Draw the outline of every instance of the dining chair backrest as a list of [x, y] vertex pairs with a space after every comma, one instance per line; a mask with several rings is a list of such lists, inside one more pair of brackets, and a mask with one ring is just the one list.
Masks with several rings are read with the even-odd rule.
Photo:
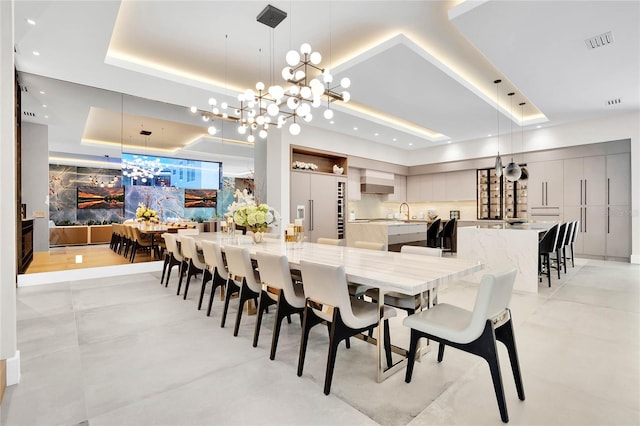
[[491, 320], [500, 317], [509, 306], [510, 303], [517, 270], [512, 269], [507, 271], [495, 274], [485, 274], [482, 278], [474, 306], [473, 313], [468, 326], [460, 335], [456, 341], [458, 343], [468, 343], [476, 339], [482, 334], [487, 320]]
[[359, 248], [361, 248], [371, 250], [385, 251], [387, 246], [383, 243], [366, 241], [355, 241], [354, 243], [354, 247]]
[[167, 242], [168, 236], [171, 237], [172, 235], [167, 232], [164, 233], [160, 235], [165, 242], [166, 247], [165, 249], [167, 253], [173, 253], [170, 248], [168, 243]]
[[178, 229], [177, 233], [181, 235], [197, 235], [199, 234], [199, 230], [196, 228], [186, 228], [182, 229]]
[[340, 246], [344, 246], [344, 239], [337, 239], [321, 237], [317, 239], [317, 243], [320, 244], [331, 245]]
[[133, 241], [134, 237], [133, 232], [133, 226], [135, 225], [125, 225], [124, 228], [124, 233], [125, 237]]
[[[300, 266], [305, 296], [315, 302], [331, 306], [335, 308], [339, 308], [341, 318], [345, 325], [351, 328], [357, 329], [368, 325], [357, 317], [352, 310], [345, 271], [343, 266], [335, 266], [300, 260]], [[332, 312], [330, 309], [314, 309], [314, 313], [319, 317], [328, 321], [333, 321]]]
[[279, 289], [284, 292], [284, 296], [288, 303], [295, 308], [304, 308], [305, 298], [296, 294], [294, 289], [290, 270], [287, 255], [275, 254], [264, 252], [257, 252], [257, 262], [260, 273], [260, 278], [263, 284]]
[[454, 218], [449, 220], [445, 223], [445, 224], [442, 231], [442, 236], [447, 238], [452, 236], [455, 227], [456, 219]]
[[184, 235], [180, 236], [181, 246], [183, 256], [191, 261], [196, 268], [200, 269], [204, 269], [206, 266], [203, 260], [197, 250], [195, 239], [191, 237]]
[[539, 253], [551, 253], [555, 251], [556, 243], [558, 236], [558, 231], [559, 225], [557, 224], [551, 227], [544, 235], [539, 243]]
[[436, 248], [419, 246], [403, 245], [401, 248], [401, 253], [412, 254], [426, 255], [427, 256], [442, 257], [442, 248]]
[[234, 246], [226, 246], [225, 251], [228, 271], [230, 276], [233, 277], [237, 276], [245, 278], [248, 288], [257, 293], [261, 291], [261, 285], [256, 280], [250, 256], [248, 249]]
[[182, 255], [180, 248], [179, 249], [177, 238], [175, 234], [168, 233], [164, 233], [163, 236], [165, 239], [166, 246], [168, 251], [172, 253], [173, 257], [180, 262], [184, 261], [184, 257]]
[[212, 241], [208, 241], [204, 240], [202, 243], [202, 249], [206, 265], [208, 265], [211, 272], [214, 273], [214, 268], [218, 270], [218, 274], [226, 279], [228, 277], [228, 273], [220, 247], [218, 244]]

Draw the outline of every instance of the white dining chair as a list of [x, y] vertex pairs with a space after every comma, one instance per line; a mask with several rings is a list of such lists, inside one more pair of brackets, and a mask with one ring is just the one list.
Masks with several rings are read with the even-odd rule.
[[[176, 248], [175, 236], [168, 233], [163, 233], [161, 236], [165, 242], [164, 261], [162, 274], [160, 282], [161, 286], [163, 284], [167, 270], [171, 271], [170, 270], [173, 266], [180, 265], [181, 261], [178, 261], [173, 252]], [[170, 248], [170, 243], [167, 242], [167, 240], [173, 238], [173, 244]], [[167, 279], [165, 286], [169, 285], [168, 284], [168, 274]]]
[[359, 248], [371, 250], [385, 251], [387, 249], [386, 244], [378, 242], [362, 241], [355, 241], [354, 243], [354, 247]]
[[469, 311], [452, 305], [443, 303], [405, 318], [403, 324], [411, 329], [411, 337], [405, 381], [410, 384], [413, 371], [418, 343], [421, 338], [427, 338], [439, 343], [437, 361], [442, 362], [445, 346], [450, 346], [484, 358], [489, 366], [502, 421], [508, 423], [508, 415], [496, 344], [496, 340], [505, 344], [508, 352], [519, 399], [524, 400], [525, 398], [509, 306], [517, 271], [513, 269], [508, 271], [492, 275], [486, 274], [482, 278], [473, 311]]
[[344, 266], [333, 266], [302, 260], [300, 263], [306, 300], [304, 309], [303, 324], [297, 375], [302, 376], [309, 334], [312, 327], [325, 321], [330, 325], [330, 338], [324, 388], [324, 392], [327, 396], [330, 391], [338, 345], [341, 341], [378, 326], [379, 320], [383, 318], [384, 328], [384, 344], [388, 367], [392, 365], [388, 319], [396, 315], [395, 309], [384, 306], [381, 313], [378, 309], [377, 304], [350, 297], [347, 288], [347, 281]]
[[254, 335], [253, 346], [257, 346], [263, 314], [270, 305], [276, 304], [276, 309], [270, 355], [271, 360], [275, 359], [276, 350], [279, 338], [282, 320], [287, 317], [290, 324], [290, 314], [299, 314], [301, 319], [303, 314], [305, 299], [303, 288], [301, 284], [294, 284], [286, 255], [263, 252], [257, 252], [257, 260], [262, 286]]
[[343, 239], [338, 239], [322, 237], [319, 237], [316, 242], [319, 244], [330, 245], [340, 246], [344, 246], [345, 240]]
[[167, 287], [170, 279], [171, 271], [173, 266], [178, 265], [179, 280], [178, 293], [179, 295], [179, 292], [182, 280], [182, 276], [184, 269], [185, 265], [185, 261], [179, 246], [176, 234], [166, 233], [164, 235], [165, 241], [167, 245], [167, 249], [171, 254], [173, 260], [170, 261], [165, 284], [165, 287]]
[[[194, 238], [186, 235], [181, 235], [180, 237], [182, 253], [188, 266], [186, 273], [187, 277], [184, 292], [183, 299], [186, 300], [191, 278], [193, 276], [203, 272], [206, 267], [204, 260], [203, 255], [197, 251], [197, 247]], [[204, 288], [204, 281], [203, 286]]]
[[219, 245], [212, 241], [202, 240], [202, 249], [206, 267], [205, 271], [203, 274], [203, 282], [198, 309], [201, 308], [206, 283], [210, 278], [212, 281], [212, 287], [207, 310], [207, 316], [210, 316], [213, 304], [214, 296], [216, 288], [220, 287], [222, 292], [228, 277], [228, 271]]
[[225, 251], [229, 276], [225, 296], [225, 301], [221, 326], [224, 327], [230, 299], [233, 293], [239, 293], [239, 302], [233, 336], [237, 336], [242, 317], [243, 309], [245, 302], [252, 300], [258, 305], [258, 298], [262, 289], [257, 272], [253, 268], [248, 249], [234, 246], [226, 246]]

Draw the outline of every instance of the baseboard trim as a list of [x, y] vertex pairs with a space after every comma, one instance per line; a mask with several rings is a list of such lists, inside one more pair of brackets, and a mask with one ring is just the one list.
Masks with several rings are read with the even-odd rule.
[[1, 361], [0, 359], [0, 407], [1, 405], [3, 400], [6, 387], [6, 360], [2, 359]]
[[633, 255], [633, 253], [630, 257], [630, 263], [635, 264], [640, 264], [640, 255]]
[[107, 276], [113, 276], [162, 271], [163, 261], [155, 261], [153, 262], [144, 262], [127, 265], [118, 265], [70, 270], [18, 275], [18, 279], [17, 283], [18, 287], [22, 287], [80, 280], [97, 278], [101, 278]]
[[20, 367], [20, 351], [16, 349], [15, 355], [11, 358], [6, 359], [6, 386], [11, 386], [19, 383], [21, 378]]

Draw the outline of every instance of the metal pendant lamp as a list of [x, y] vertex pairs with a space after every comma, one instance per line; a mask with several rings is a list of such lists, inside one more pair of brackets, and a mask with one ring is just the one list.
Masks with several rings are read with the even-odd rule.
[[[525, 102], [521, 102], [519, 105], [521, 108], [521, 118], [520, 122], [521, 130], [521, 150], [524, 152], [524, 113], [523, 113]], [[525, 166], [521, 166], [521, 175], [519, 179], [519, 180], [522, 184], [528, 180], [528, 172]]]
[[495, 160], [495, 173], [497, 177], [501, 177], [503, 170], [502, 162], [500, 154], [500, 145], [499, 122], [499, 93], [498, 88], [499, 90], [499, 84], [503, 81], [499, 79], [494, 81], [494, 84], [496, 84], [496, 101], [497, 123], [497, 133], [496, 133], [498, 148], [498, 152], [497, 156]]
[[[504, 172], [505, 177], [508, 181], [513, 182], [517, 181], [521, 176], [522, 171], [519, 165], [514, 162], [513, 155], [513, 119], [511, 119], [510, 137], [512, 154], [511, 161], [505, 169]], [[513, 118], [513, 96], [515, 95], [514, 91], [507, 94], [511, 99], [511, 115]]]

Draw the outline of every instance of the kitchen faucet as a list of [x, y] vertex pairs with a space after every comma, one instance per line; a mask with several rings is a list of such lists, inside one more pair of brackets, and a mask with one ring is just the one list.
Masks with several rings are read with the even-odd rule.
[[399, 211], [400, 215], [402, 212], [402, 207], [405, 206], [407, 207], [407, 220], [409, 220], [411, 219], [410, 212], [410, 208], [408, 204], [409, 203], [404, 202], [400, 204]]

